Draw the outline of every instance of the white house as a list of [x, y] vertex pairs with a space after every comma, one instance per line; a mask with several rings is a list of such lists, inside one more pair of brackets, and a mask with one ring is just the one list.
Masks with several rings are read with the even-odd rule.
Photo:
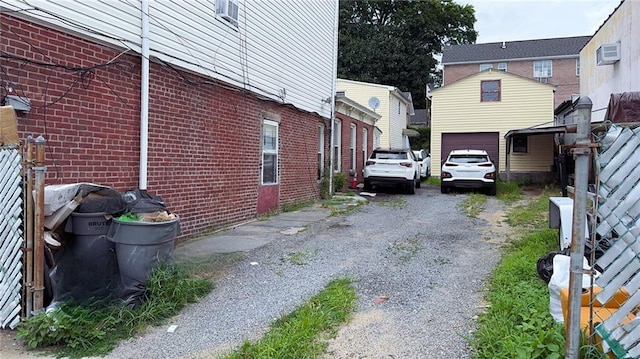
[[337, 90], [344, 92], [347, 97], [361, 104], [366, 104], [382, 117], [377, 122], [375, 126], [381, 130], [378, 147], [409, 147], [407, 126], [409, 122], [409, 116], [413, 114], [413, 105], [410, 95], [406, 95], [396, 87], [392, 86], [362, 82], [343, 79], [337, 79]]

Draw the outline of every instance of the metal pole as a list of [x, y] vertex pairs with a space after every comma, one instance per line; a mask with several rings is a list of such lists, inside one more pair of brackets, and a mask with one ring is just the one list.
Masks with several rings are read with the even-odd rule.
[[589, 97], [580, 97], [576, 106], [578, 114], [576, 147], [573, 151], [575, 162], [575, 191], [573, 205], [572, 236], [570, 251], [569, 303], [568, 312], [568, 322], [566, 328], [567, 345], [565, 355], [565, 359], [577, 359], [579, 354], [581, 332], [580, 319], [582, 288], [583, 264], [585, 240], [586, 236], [585, 229], [589, 166], [591, 149], [590, 144], [590, 129], [592, 102]]
[[33, 199], [33, 173], [32, 169], [33, 165], [33, 138], [30, 134], [26, 139], [26, 160], [24, 166], [26, 170], [26, 187], [24, 196], [25, 200], [25, 209], [24, 213], [25, 221], [25, 244], [24, 248], [25, 266], [25, 277], [23, 281], [24, 285], [23, 290], [25, 301], [24, 317], [31, 317], [33, 309], [33, 299], [31, 290], [33, 286]]
[[45, 165], [45, 145], [46, 141], [41, 135], [35, 140], [36, 150], [36, 155], [34, 171], [35, 171], [35, 189], [36, 195], [35, 199], [34, 238], [34, 244], [33, 255], [34, 267], [33, 296], [33, 311], [38, 312], [43, 309], [44, 273], [44, 185], [46, 169]]

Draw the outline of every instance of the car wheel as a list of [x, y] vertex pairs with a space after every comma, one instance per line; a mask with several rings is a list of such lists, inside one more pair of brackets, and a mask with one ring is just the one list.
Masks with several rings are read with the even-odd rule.
[[370, 180], [366, 179], [364, 179], [364, 183], [363, 188], [364, 190], [369, 191], [373, 188], [372, 187]]
[[495, 184], [491, 187], [489, 187], [487, 191], [488, 195], [493, 196], [495, 196], [497, 193], [496, 185]]
[[449, 193], [449, 188], [445, 186], [442, 186], [441, 184], [441, 192], [442, 194], [446, 194]]
[[416, 184], [415, 180], [412, 180], [407, 183], [407, 190], [409, 194], [415, 194], [416, 192]]
[[420, 188], [421, 186], [421, 178], [418, 177], [416, 180], [416, 188]]

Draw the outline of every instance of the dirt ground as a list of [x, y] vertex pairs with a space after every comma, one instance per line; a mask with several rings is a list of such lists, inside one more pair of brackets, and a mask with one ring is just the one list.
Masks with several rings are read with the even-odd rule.
[[[514, 229], [509, 226], [506, 222], [506, 214], [509, 208], [496, 199], [492, 199], [478, 217], [481, 219], [486, 220], [489, 224], [483, 233], [485, 240], [498, 244], [507, 240], [514, 234]], [[47, 356], [40, 352], [34, 351], [27, 351], [22, 342], [16, 339], [16, 331], [12, 330], [0, 329], [0, 358], [5, 359], [49, 358], [55, 358], [52, 356]], [[362, 325], [366, 326], [373, 322], [380, 321], [380, 318], [376, 317], [376, 313], [370, 313], [365, 316], [357, 316], [352, 319], [351, 327]], [[349, 346], [353, 345], [352, 340], [355, 338], [350, 338], [339, 335], [332, 343], [334, 353], [339, 352], [341, 347], [346, 350]], [[542, 189], [538, 187], [525, 188], [523, 202], [529, 200], [538, 196], [542, 193]], [[385, 343], [380, 343], [380, 345], [385, 345]]]

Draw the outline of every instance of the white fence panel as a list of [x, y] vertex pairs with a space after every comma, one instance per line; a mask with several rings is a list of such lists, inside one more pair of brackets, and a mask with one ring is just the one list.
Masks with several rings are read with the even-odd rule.
[[0, 155], [0, 328], [15, 328], [20, 320], [21, 304], [22, 260], [23, 233], [22, 228], [22, 192], [21, 157], [18, 149], [10, 148], [0, 148]]
[[601, 303], [606, 303], [616, 297], [617, 293], [625, 293], [623, 301], [617, 304], [608, 317], [598, 317], [594, 314], [592, 319], [596, 326], [596, 332], [603, 341], [603, 348], [619, 358], [640, 358], [640, 317], [636, 317], [640, 303], [640, 222], [640, 168], [640, 129], [622, 128], [614, 126], [608, 132], [616, 139], [611, 143], [604, 144], [599, 157], [599, 204], [597, 210], [598, 224], [596, 228], [597, 234], [610, 240], [612, 244], [595, 264], [602, 269], [602, 273], [595, 281], [595, 285], [603, 289], [594, 297]]

